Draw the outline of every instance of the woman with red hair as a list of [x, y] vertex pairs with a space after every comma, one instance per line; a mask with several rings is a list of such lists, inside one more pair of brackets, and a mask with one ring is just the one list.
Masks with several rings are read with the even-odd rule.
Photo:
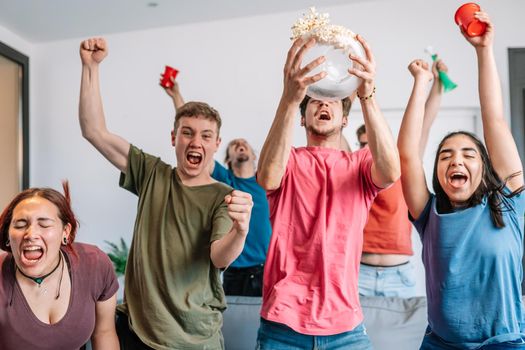
[[50, 188], [31, 188], [20, 193], [9, 203], [0, 216], [0, 248], [8, 253], [0, 253], [0, 349], [81, 349], [91, 338], [93, 349], [119, 349], [114, 323], [118, 283], [111, 262], [107, 256], [95, 246], [74, 242], [78, 224], [71, 207], [68, 183], [63, 182], [64, 195]]

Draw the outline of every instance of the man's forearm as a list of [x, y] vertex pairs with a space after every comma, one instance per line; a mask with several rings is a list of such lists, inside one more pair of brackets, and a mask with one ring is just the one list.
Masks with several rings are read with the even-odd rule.
[[175, 111], [176, 111], [185, 104], [185, 102], [181, 94], [177, 92], [173, 95], [172, 100], [174, 105]]
[[361, 104], [366, 127], [369, 147], [372, 155], [379, 180], [378, 186], [385, 187], [397, 180], [400, 175], [400, 169], [398, 152], [391, 132], [375, 99], [375, 98], [365, 100], [361, 100]]
[[246, 234], [239, 232], [236, 228], [232, 228], [228, 234], [227, 234], [219, 240], [213, 242], [211, 248], [211, 252], [210, 257], [213, 263], [216, 268], [225, 268], [229, 266], [241, 253], [244, 247], [245, 242], [246, 238]]
[[87, 139], [91, 141], [95, 136], [99, 132], [106, 129], [100, 92], [99, 81], [99, 69], [98, 65], [90, 66], [90, 67], [83, 65], [82, 68], [81, 83], [79, 109], [79, 118], [82, 134]]
[[293, 123], [295, 119], [295, 115], [298, 110], [298, 106], [286, 102], [281, 99], [275, 118], [269, 132], [262, 149], [258, 166], [257, 180], [260, 185], [267, 190], [278, 188], [285, 171], [289, 157], [292, 141]]

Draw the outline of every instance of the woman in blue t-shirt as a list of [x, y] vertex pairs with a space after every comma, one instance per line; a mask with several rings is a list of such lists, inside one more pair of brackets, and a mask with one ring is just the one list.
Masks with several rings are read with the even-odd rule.
[[521, 294], [523, 239], [523, 219], [525, 208], [525, 197], [522, 193], [524, 183], [520, 158], [509, 128], [504, 118], [502, 96], [493, 50], [494, 27], [487, 14], [482, 11], [475, 14], [476, 19], [488, 25], [482, 36], [469, 37], [462, 31], [467, 41], [475, 48], [479, 71], [479, 91], [482, 119], [486, 148], [475, 135], [462, 131], [449, 134], [440, 143], [435, 160], [433, 179], [434, 195], [428, 191], [421, 156], [412, 150], [418, 150], [423, 121], [426, 86], [433, 76], [424, 61], [414, 60], [408, 68], [414, 79], [414, 85], [399, 133], [398, 144], [401, 161], [403, 192], [409, 211], [423, 243], [423, 260], [425, 267], [429, 325], [420, 349], [506, 349], [525, 348]]

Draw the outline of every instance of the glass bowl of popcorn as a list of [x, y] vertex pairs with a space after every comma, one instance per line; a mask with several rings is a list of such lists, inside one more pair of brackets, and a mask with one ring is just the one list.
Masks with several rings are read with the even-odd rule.
[[311, 98], [338, 100], [351, 95], [361, 83], [362, 80], [353, 75], [349, 74], [348, 69], [353, 67], [355, 63], [349, 58], [350, 54], [360, 57], [365, 57], [363, 46], [358, 42], [354, 33], [348, 29], [342, 26], [329, 24], [328, 14], [320, 14], [312, 7], [309, 14], [305, 14], [302, 18], [297, 21], [292, 28], [292, 39], [294, 40], [299, 37], [307, 39], [313, 37], [316, 39], [316, 44], [311, 48], [305, 52], [302, 62], [303, 67], [320, 56], [325, 56], [325, 61], [314, 69], [313, 69], [309, 75], [314, 75], [322, 71], [326, 72], [326, 76], [322, 79], [308, 87], [307, 93]]

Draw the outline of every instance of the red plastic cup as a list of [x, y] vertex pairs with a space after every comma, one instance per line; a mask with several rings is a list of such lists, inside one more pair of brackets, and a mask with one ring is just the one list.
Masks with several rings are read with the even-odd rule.
[[486, 23], [481, 22], [474, 17], [475, 12], [480, 11], [480, 6], [475, 3], [465, 3], [457, 9], [454, 18], [456, 24], [461, 26], [466, 34], [471, 37], [483, 35], [486, 29]]
[[162, 87], [166, 88], [170, 88], [174, 85], [171, 79], [171, 78], [175, 79], [179, 71], [176, 69], [166, 65], [164, 73], [162, 74], [162, 78], [160, 84]]

